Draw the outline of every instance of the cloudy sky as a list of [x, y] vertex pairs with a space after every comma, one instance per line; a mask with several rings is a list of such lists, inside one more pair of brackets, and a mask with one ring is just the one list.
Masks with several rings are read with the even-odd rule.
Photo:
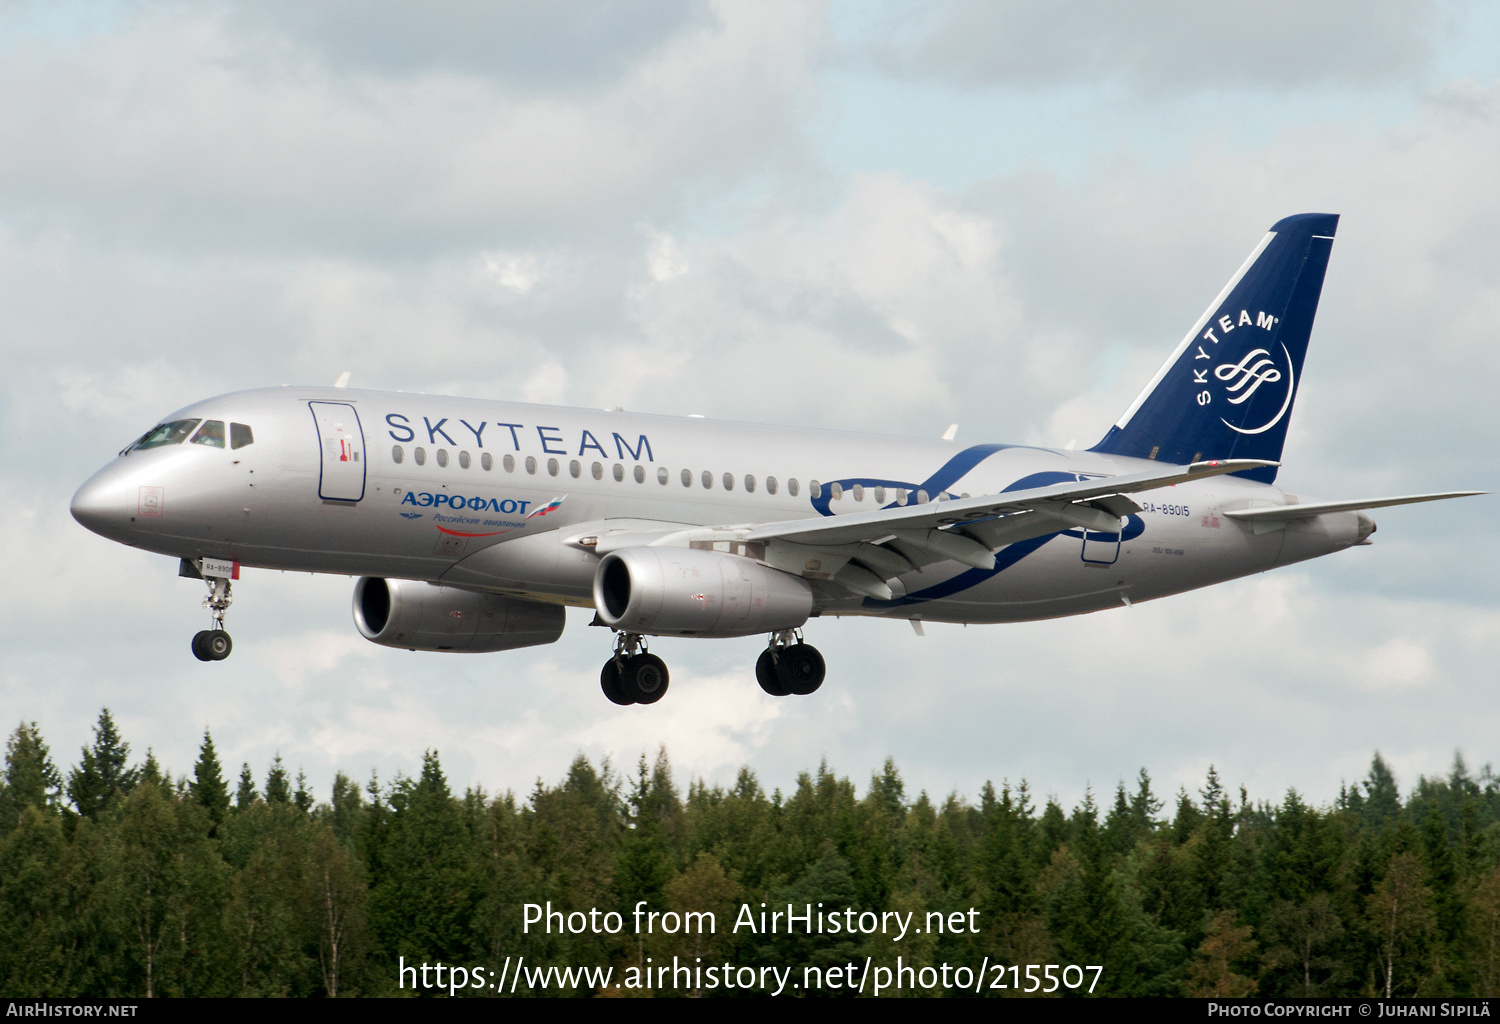
[[956, 420], [960, 439], [1088, 445], [1102, 435], [1273, 221], [1308, 210], [1343, 214], [1279, 482], [1327, 498], [1500, 486], [1500, 7], [1466, 2], [1073, 2], [531, 3], [482, 0], [77, 4], [0, 0], [0, 486], [0, 720], [36, 720], [62, 763], [71, 764], [107, 704], [136, 751], [187, 772], [206, 725], [226, 762], [264, 769], [278, 752], [325, 796], [335, 770], [390, 779], [437, 747], [455, 785], [526, 791], [582, 753], [626, 765], [664, 744], [683, 775], [727, 783], [748, 762], [769, 790], [826, 761], [861, 784], [888, 755], [935, 797], [1009, 777], [1069, 802], [1147, 767], [1163, 792], [1198, 786], [1210, 762], [1255, 799], [1279, 799], [1289, 785], [1324, 803], [1383, 751], [1403, 780], [1500, 757], [1500, 597], [1490, 498], [1380, 512], [1374, 546], [1153, 604], [1060, 621], [989, 628], [825, 620], [808, 631], [832, 667], [815, 698], [775, 700], [760, 693], [750, 671], [762, 640], [659, 642], [673, 671], [672, 694], [654, 708], [614, 708], [597, 688], [609, 637], [577, 612], [556, 646], [493, 656], [414, 654], [369, 645], [352, 627], [349, 579], [246, 571], [230, 615], [235, 656], [205, 667], [190, 656], [202, 585], [175, 577], [176, 563], [95, 538], [66, 513], [76, 485], [167, 411], [222, 391], [353, 377], [353, 386], [934, 435]]

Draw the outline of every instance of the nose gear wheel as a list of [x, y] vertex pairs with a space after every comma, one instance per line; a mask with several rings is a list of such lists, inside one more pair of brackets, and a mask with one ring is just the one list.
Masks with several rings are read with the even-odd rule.
[[203, 601], [203, 606], [209, 611], [213, 621], [212, 629], [198, 631], [191, 640], [191, 650], [197, 659], [204, 662], [225, 660], [231, 653], [233, 644], [229, 634], [223, 629], [223, 622], [227, 609], [232, 603], [231, 583], [229, 579], [214, 577], [205, 579], [210, 591]]

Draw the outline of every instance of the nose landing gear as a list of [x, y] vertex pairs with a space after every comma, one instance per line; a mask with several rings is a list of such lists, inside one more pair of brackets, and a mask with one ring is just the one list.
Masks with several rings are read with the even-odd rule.
[[760, 655], [756, 665], [756, 678], [763, 690], [772, 696], [808, 695], [816, 691], [823, 683], [826, 673], [826, 663], [816, 648], [803, 642], [798, 631], [786, 630], [773, 635], [767, 649]]
[[213, 629], [199, 631], [192, 639], [191, 648], [194, 655], [201, 661], [221, 661], [227, 658], [232, 650], [232, 640], [222, 626], [225, 613], [232, 602], [231, 581], [226, 578], [211, 577], [205, 580], [209, 587], [209, 592], [202, 605], [209, 610], [213, 620]]
[[669, 673], [662, 659], [646, 651], [641, 634], [623, 633], [617, 634], [615, 655], [605, 663], [601, 672], [601, 688], [608, 699], [617, 705], [652, 704], [661, 699], [668, 689]]

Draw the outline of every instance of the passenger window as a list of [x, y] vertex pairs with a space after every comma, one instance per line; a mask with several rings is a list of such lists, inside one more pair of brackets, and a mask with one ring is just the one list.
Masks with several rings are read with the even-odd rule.
[[198, 419], [187, 419], [160, 424], [127, 450], [140, 450], [177, 444], [184, 441], [202, 421]]
[[528, 456], [525, 460], [525, 469], [528, 474], [535, 474], [537, 470], [537, 461], [534, 457]]
[[503, 458], [502, 463], [504, 470], [508, 473], [514, 472], [515, 468], [515, 460], [512, 454], [506, 454]]
[[572, 460], [569, 465], [569, 470], [571, 477], [577, 479], [581, 477], [582, 468], [580, 462], [576, 460]]
[[790, 496], [796, 497], [799, 493], [799, 484], [796, 478], [790, 478], [788, 482], [788, 492]]
[[841, 484], [835, 482], [830, 485], [831, 496], [833, 500], [841, 500], [843, 494], [843, 490]]
[[555, 477], [559, 475], [560, 467], [558, 460], [554, 458], [550, 458], [547, 463], [547, 467], [549, 475]]
[[253, 431], [249, 425], [238, 423], [230, 423], [230, 430], [231, 448], [237, 450], [254, 443]]
[[591, 468], [591, 474], [594, 480], [602, 480], [603, 476], [603, 468], [601, 464], [597, 462], [593, 462]]
[[633, 473], [634, 478], [637, 483], [644, 483], [645, 479], [645, 472], [644, 467], [640, 465], [635, 465]]
[[711, 471], [705, 470], [702, 473], [701, 478], [702, 486], [706, 489], [711, 489], [713, 484], [713, 476]]
[[735, 482], [733, 474], [725, 472], [722, 478], [723, 486], [726, 491], [733, 491]]
[[929, 502], [929, 495], [925, 490], [920, 489], [916, 492], [917, 504], [925, 504]]
[[205, 422], [192, 439], [192, 443], [223, 449], [225, 445], [225, 430], [223, 421], [210, 420]]
[[615, 481], [622, 482], [624, 478], [624, 470], [622, 464], [616, 463], [613, 467], [612, 474]]
[[822, 495], [822, 489], [819, 481], [814, 480], [809, 482], [810, 496], [814, 499], [819, 499]]
[[898, 506], [904, 506], [907, 504], [908, 498], [907, 490], [903, 487], [898, 487], [896, 493], [896, 502]]
[[486, 471], [491, 471], [493, 467], [493, 459], [491, 454], [487, 452], [481, 454], [481, 460], [480, 460], [482, 469]]
[[404, 451], [401, 445], [393, 445], [391, 456], [394, 463], [399, 465], [404, 461]]
[[751, 474], [746, 474], [744, 478], [744, 485], [747, 492], [754, 492], [756, 485], [756, 478]]
[[425, 449], [419, 446], [414, 449], [414, 461], [419, 466], [425, 465], [426, 457]]
[[768, 494], [774, 495], [777, 493], [778, 487], [777, 478], [773, 476], [766, 477], [765, 485]]
[[448, 452], [444, 449], [439, 449], [436, 453], [436, 462], [440, 468], [446, 468], [449, 461]]
[[692, 471], [686, 468], [681, 471], [681, 482], [684, 487], [691, 487], [692, 483]]
[[852, 487], [854, 500], [861, 503], [864, 499], [864, 490], [863, 485], [856, 484]]
[[665, 485], [669, 482], [670, 475], [668, 470], [664, 467], [659, 467], [657, 474], [658, 484]]
[[886, 500], [886, 492], [884, 486], [876, 486], [874, 489], [874, 499], [877, 503], [884, 504]]
[[461, 451], [459, 454], [459, 466], [464, 469], [469, 469], [471, 465], [471, 459], [470, 454], [466, 451]]

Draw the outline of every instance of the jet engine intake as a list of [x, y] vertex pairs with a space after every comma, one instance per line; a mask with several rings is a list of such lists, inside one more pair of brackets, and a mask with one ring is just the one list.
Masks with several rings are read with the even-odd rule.
[[595, 575], [593, 588], [598, 617], [608, 626], [621, 631], [651, 635], [740, 636], [800, 627], [807, 619], [814, 603], [810, 586], [804, 579], [773, 569], [745, 557], [697, 549], [638, 547], [611, 552], [602, 559]]
[[356, 582], [353, 599], [353, 616], [361, 635], [380, 645], [411, 650], [466, 652], [492, 652], [553, 643], [561, 637], [566, 619], [563, 606], [458, 589], [419, 581], [363, 577]]

